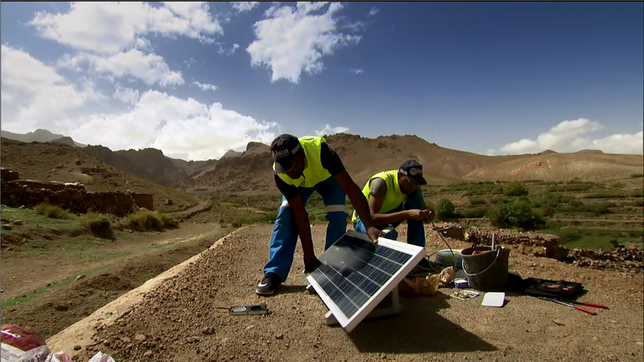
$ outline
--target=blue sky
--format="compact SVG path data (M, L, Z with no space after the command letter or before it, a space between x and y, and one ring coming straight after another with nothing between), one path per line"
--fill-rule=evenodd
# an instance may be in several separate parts
M564 153L596 148L610 153L643 154L644 117L644 6L642 2L466 2L225 3L1 3L0 39L2 44L2 130L23 134L39 128L70 136L80 143L102 145L115 150L155 147L170 157L196 161L221 157L228 149L243 150L249 141L268 143L281 132L300 135L346 132L372 138L382 135L413 134L442 147L489 155L534 153L549 149Z

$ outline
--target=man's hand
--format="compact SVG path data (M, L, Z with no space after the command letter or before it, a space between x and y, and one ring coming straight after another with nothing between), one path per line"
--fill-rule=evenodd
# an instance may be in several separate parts
M428 217L422 221L426 224L430 224L432 223L435 216L435 214L433 210L431 210L427 209L428 213Z
M427 217L426 221L430 221L434 219L435 215L434 211L432 210L426 209L427 211L428 216Z
M371 226L366 229L367 233L367 234L374 244L377 244L378 240L379 237L383 235L382 231L376 228L376 227Z
M408 219L410 219L416 221L421 221L425 220L430 217L429 216L429 212L431 212L427 209L423 210L415 209L411 209L413 210L408 210Z
M309 273L315 269L322 264L317 257L313 254L312 255L307 257L306 255L304 258L304 263L305 267L303 272L305 273Z

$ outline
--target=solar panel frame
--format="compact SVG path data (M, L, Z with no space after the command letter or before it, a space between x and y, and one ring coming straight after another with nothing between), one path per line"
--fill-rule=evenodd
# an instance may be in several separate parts
M344 328L346 332L350 332L366 317L372 312L375 308L398 284L417 264L424 256L425 248L380 237L377 247L386 248L409 255L411 256L394 271L378 288L368 299L361 304L354 313L349 316L347 316L338 303L338 298L333 298L326 292L324 288L315 278L312 274L317 273L325 274L319 268L330 268L324 258L325 253L333 252L333 247L338 243L342 242L348 236L372 243L366 234L350 230L318 258L324 263L315 270L307 274L307 280L317 293L329 309L340 325ZM353 290L363 291L343 276L342 282L347 281L348 285L354 286ZM348 300L347 291L336 287ZM336 278L340 278L337 274L341 274L335 270L336 274L332 275ZM325 276L331 283L331 279L326 275ZM374 254L381 258L381 255ZM369 265L374 263L366 263Z

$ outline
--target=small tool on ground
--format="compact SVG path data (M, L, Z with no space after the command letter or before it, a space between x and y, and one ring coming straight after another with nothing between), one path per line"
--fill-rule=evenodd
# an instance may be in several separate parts
M252 305L225 307L215 307L218 309L223 309L228 310L229 313L233 315L253 315L268 314L269 312L268 308L267 308L266 304L259 304L257 305Z
M608 307L601 305L597 305L588 303L576 302L568 301L570 302L564 302L556 299L541 297L537 297L540 299L546 300L563 305L579 310L592 315L597 315L597 313L593 311L586 308L581 307L575 304L577 304L605 309L608 309Z

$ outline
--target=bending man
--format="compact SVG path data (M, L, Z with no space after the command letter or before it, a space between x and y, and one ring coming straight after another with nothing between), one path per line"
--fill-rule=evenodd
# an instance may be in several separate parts
M329 221L326 232L325 250L344 235L346 228L345 196L348 196L353 206L362 219L365 231L374 242L381 235L381 231L371 226L371 217L367 200L345 169L341 160L335 151L329 147L324 138L309 136L298 138L288 134L283 134L274 139L271 145L271 151L274 161L273 167L276 186L283 194L282 200L271 236L269 250L269 260L264 269L264 277L257 286L256 293L260 295L271 295L286 280L291 268L298 235L300 236L304 257L305 273L315 269L320 263L314 252L308 214L304 205L315 190L322 196L326 209L326 219Z

